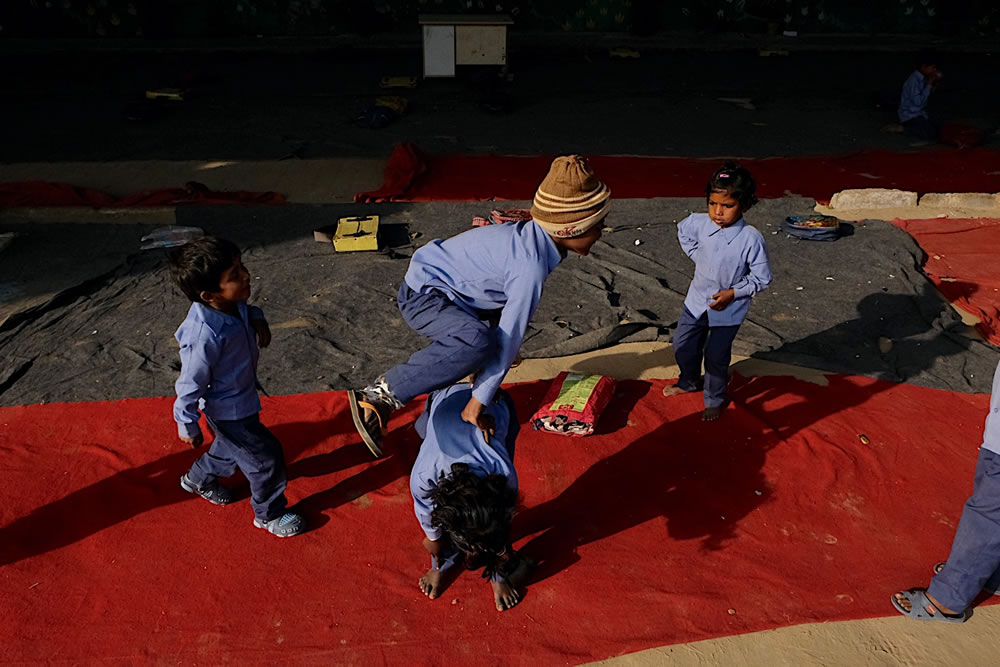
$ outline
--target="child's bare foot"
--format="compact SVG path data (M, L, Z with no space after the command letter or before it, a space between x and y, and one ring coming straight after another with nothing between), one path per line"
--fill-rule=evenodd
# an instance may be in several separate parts
M690 393L676 385L665 386L662 392L664 396L669 397L681 394Z
M722 411L722 407L711 407L705 409L702 414L702 421L708 422L717 420L721 415Z
M443 570L439 570L432 567L419 581L419 586L422 592L430 599L435 599L441 595L447 588L456 579L462 568L456 566L452 566Z
M498 582L491 582L493 590L496 607L498 611L504 611L517 605L520 600L520 595L518 591L505 580Z
M491 582L493 590L496 607L498 611L505 611L517 605L521 599L521 595L518 589L523 585L531 566L531 562L522 557L514 571L499 582Z

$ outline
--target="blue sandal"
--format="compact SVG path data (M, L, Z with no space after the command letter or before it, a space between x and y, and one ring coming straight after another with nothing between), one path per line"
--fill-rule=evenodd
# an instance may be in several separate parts
M934 621L950 623L964 623L970 617L970 611L966 610L959 614L953 615L942 612L928 597L925 589L911 589L897 594L902 596L911 603L911 608L908 612L901 606L895 595L890 598L894 607L900 614L916 620L927 621Z

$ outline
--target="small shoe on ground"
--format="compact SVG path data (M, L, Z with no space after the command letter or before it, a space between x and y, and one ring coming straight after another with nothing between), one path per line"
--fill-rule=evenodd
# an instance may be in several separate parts
M294 513L288 512L277 518L268 521L264 521L258 518L254 518L254 524L257 528L261 528L278 537L288 537L300 534L305 530L305 520L299 515Z
M186 472L180 479L180 485L182 489L188 492L199 496L216 505L226 505L232 503L234 499L231 491L216 480L214 480L200 487L194 484L189 478Z

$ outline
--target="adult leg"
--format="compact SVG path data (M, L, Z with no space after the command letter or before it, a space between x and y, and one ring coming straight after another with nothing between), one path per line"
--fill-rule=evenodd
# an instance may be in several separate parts
M946 566L932 580L927 593L941 605L956 612L964 611L985 587L993 583L1000 568L1000 455L986 449L981 449L976 470L973 494L965 504Z

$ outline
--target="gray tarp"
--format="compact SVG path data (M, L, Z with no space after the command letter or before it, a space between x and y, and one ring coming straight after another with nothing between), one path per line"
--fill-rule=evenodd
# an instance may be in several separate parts
M178 222L231 238L245 249L244 261L253 276L253 302L264 309L275 338L261 359L260 382L270 393L283 394L362 385L425 343L400 319L394 298L412 252L409 237L417 245L467 230L473 216L488 213L491 203L436 203L370 206L196 207L179 209ZM0 256L0 317L0 404L96 400L171 394L179 363L173 334L189 306L168 280L163 251L138 252L139 240L150 224L45 224L2 226L21 235ZM776 232L785 215L810 213L812 201L792 197L762 202L746 217L764 233L776 278L770 289L757 297L734 345L736 353L834 371L962 391L989 391L998 350L960 334L961 321L918 270L923 252L908 235L885 222L856 223L853 235L832 243L798 241ZM616 200L607 223L612 229L586 258L570 256L552 274L523 346L525 356L557 356L586 351L621 341L668 340L694 268L676 242L676 221L705 205L701 199ZM392 252L340 254L312 239L312 230L346 215L380 213L385 242L397 246Z

